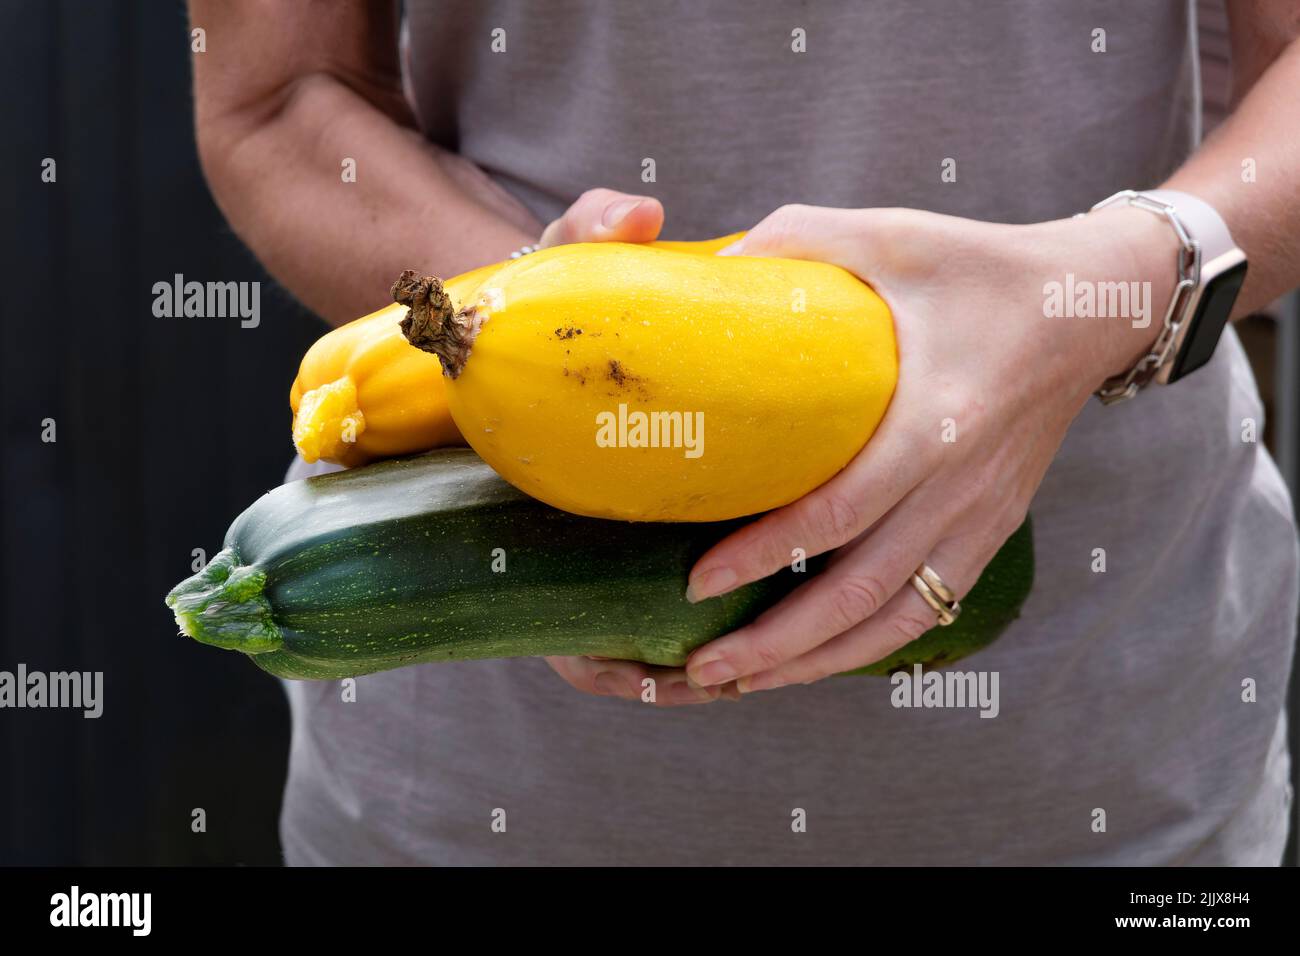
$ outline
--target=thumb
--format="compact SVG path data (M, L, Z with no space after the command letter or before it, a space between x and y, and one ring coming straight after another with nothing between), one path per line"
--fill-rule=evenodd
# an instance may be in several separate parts
M837 265L865 279L869 273L877 273L886 266L890 230L886 223L892 211L884 209L846 209L801 205L786 205L775 210L745 234L742 238L717 254L814 260Z
M586 191L561 216L546 227L538 244L541 248L575 242L616 241L640 243L654 240L661 230L664 216L663 207L657 199L599 188Z

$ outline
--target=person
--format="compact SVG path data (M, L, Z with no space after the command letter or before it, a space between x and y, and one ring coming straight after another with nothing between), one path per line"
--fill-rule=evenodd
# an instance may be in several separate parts
M844 267L874 286L895 313L899 382L885 420L863 453L827 484L720 541L691 571L691 599L703 601L784 566L793 547L836 553L830 567L756 622L698 649L683 670L596 659L523 659L411 667L360 678L352 702L331 682L292 683L293 740L280 830L288 863L438 863L1278 864L1290 801L1284 700L1297 619L1297 539L1291 505L1275 465L1249 428L1264 412L1239 340L1228 327L1203 368L1110 405L1091 396L1154 349L1186 262L1179 233L1220 219L1249 262L1232 317L1255 311L1300 282L1300 173L1294 91L1300 84L1300 13L1294 3L1251 0L1230 5L1237 105L1208 141L1196 143L1195 16L1190 3L909 3L527 4L458 0L318 7L192 0L191 20L208 38L194 62L197 145L214 195L233 227L279 282L336 325L385 305L390 282L406 267L448 277L538 243L703 238L749 229L730 254L818 259ZM959 708L896 708L888 680L828 676L876 660L937 623L934 605L911 575L925 565L960 599L1026 512L1033 511L1037 581L1018 622L968 664L1001 677L997 719ZM1133 283L1135 305L1121 317L1063 317L1047 303L1053 283ZM1163 206L1122 201L1075 218L1117 190L1159 187L1183 198ZM657 678L657 708L638 699L644 676Z

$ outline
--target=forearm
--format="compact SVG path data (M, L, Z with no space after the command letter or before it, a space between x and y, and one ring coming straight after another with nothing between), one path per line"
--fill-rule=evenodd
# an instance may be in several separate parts
M275 278L317 313L336 325L385 305L392 280L406 267L446 277L498 259L537 236L541 228L523 208L472 165L427 143L413 127L394 68L396 40L376 8L331 8L330 16L312 16L309 8L274 8L273 16L289 19L275 32L298 38L293 49L260 49L257 27L266 7L195 3L192 8L209 30L207 52L195 56L196 130L200 156L213 193L229 223ZM355 161L355 181L343 175L345 159Z
M1295 111L1295 90L1300 89L1300 47L1296 25L1281 18L1277 8L1255 7L1256 19L1234 24L1235 78L1238 104L1231 116L1162 187L1187 192L1209 202L1220 214L1249 260L1248 276L1232 313L1240 320L1300 284L1300 237L1293 225L1300 220L1300 130ZM1106 210L1107 222L1094 225L1098 242L1116 247L1120 264L1111 278L1135 278L1151 283L1153 314L1159 322L1172 292L1177 244L1168 225L1141 209ZM1109 323L1098 347L1107 358L1102 366L1110 376L1128 368L1149 349L1159 328L1126 323ZM1272 16L1258 18L1263 8Z
M441 157L410 130L402 128L343 85L325 76L299 81L274 116L245 132L230 124L200 135L205 167L216 199L233 228L272 274L312 310L336 325L385 305L392 280L406 267L448 277L500 258L537 235L540 227L475 200L447 169L454 157ZM356 161L356 182L344 182L341 165L346 157Z
M1236 319L1260 309L1300 283L1300 189L1300 122L1296 107L1300 78L1300 40L1291 39L1276 55L1241 99L1230 117L1164 186L1197 195L1215 207L1248 257L1249 273L1233 313ZM1250 64L1242 64L1236 72L1239 84L1252 78ZM1244 44L1234 41L1234 56Z

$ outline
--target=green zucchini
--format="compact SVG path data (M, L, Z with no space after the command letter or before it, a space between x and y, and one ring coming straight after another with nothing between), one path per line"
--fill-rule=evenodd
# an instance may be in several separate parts
M241 651L273 675L297 679L328 679L360 675L418 663L518 656L592 655L680 666L694 648L749 621L819 569L822 561L809 561L806 572L784 571L724 596L692 605L683 598L688 572L695 560L743 520L722 523L632 524L574 516L535 501L508 485L469 449L446 449L283 485L263 496L233 521L222 549L203 570L177 585L166 599L182 632L206 644ZM957 623L928 633L887 659L856 673L882 674L914 664L953 661L991 642L1016 616L1033 580L1032 534L1027 522L1005 545L966 600Z

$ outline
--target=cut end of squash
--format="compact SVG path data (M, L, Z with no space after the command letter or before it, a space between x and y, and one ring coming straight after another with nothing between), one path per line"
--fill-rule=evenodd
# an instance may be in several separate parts
M263 593L267 577L262 570L241 564L234 548L225 548L199 572L177 585L167 596L166 603L172 610L181 633L203 643L251 654L260 654L280 649L283 643L281 632L274 621L270 605Z
M294 417L292 433L295 447L306 462L312 463L320 459L341 463L365 429L365 419L359 408L356 385L350 377L345 376L337 380L307 391L302 396Z

